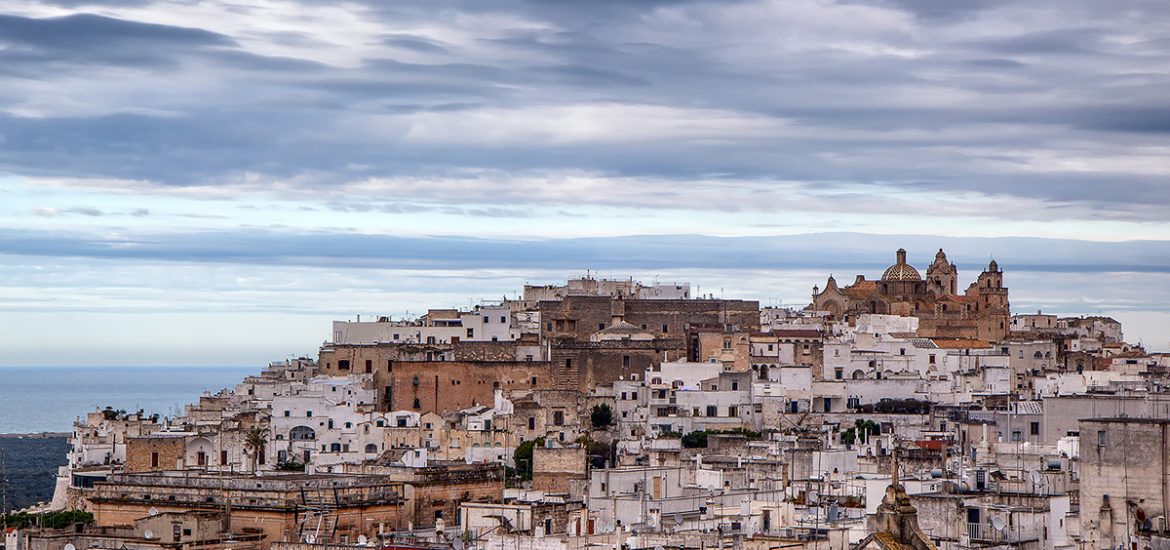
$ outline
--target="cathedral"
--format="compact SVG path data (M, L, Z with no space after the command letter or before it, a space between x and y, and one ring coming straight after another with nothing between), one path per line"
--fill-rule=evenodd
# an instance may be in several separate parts
M954 263L949 262L944 251L939 249L932 264L927 267L925 278L908 262L905 249L896 251L896 262L885 270L880 280L867 280L864 275L858 275L852 284L842 287L830 275L823 290L814 285L810 310L825 311L837 319L852 321L856 315L869 313L919 317L919 336L931 338L958 338L997 341L1007 336L1010 313L1007 288L1003 286L1003 275L994 259L962 295L958 293L958 270Z

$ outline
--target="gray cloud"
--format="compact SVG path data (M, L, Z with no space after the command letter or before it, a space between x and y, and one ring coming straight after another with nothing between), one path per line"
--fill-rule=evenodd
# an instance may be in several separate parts
M910 250L910 263L927 266L937 248L946 248L949 258L972 277L994 257L1004 270L1049 273L1139 272L1170 274L1170 241L1136 241L1108 243L1062 239L929 237L908 235L871 235L855 233L821 233L779 237L639 236L524 240L447 237L409 237L339 233L306 233L245 228L241 230L178 234L145 234L130 238L93 238L46 232L8 230L0 232L0 254L34 256L163 261L359 268L432 269L471 270L484 268L550 270L605 269L647 271L657 269L718 269L731 270L808 269L849 277L851 269L879 273L893 262L893 250L902 246ZM515 215L511 212L471 213L471 215ZM824 275L816 275L808 284L821 283Z
M253 28L200 19L169 26L120 17L84 14L48 19L0 15L0 84L7 91L0 100L0 170L26 176L121 178L177 187L230 185L248 173L329 188L370 177L388 178L464 170L577 171L616 177L653 177L682 182L706 180L836 182L859 188L858 202L908 190L954 197L974 191L1048 203L1053 209L1116 219L1153 219L1149 205L1170 203L1165 155L1170 146L1170 77L1158 68L1170 51L1164 29L1170 15L1158 2L1128 1L1107 8L1087 0L1060 3L879 0L871 2L800 2L782 8L772 2L438 2L426 5L370 3L360 17L369 36L344 47L309 24L300 30ZM685 192L658 195L663 205L700 209ZM225 17L246 18L256 7L247 7L223 8ZM467 215L490 215L501 204L467 209ZM160 90L157 94L125 92L127 77L137 90ZM457 195L460 190L429 189L436 195Z

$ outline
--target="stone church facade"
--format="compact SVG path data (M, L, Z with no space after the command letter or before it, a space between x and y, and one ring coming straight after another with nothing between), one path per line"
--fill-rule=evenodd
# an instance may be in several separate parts
M1003 286L1003 273L993 259L962 294L958 294L958 270L954 263L949 262L944 251L939 249L924 278L918 270L908 263L906 250L900 248L896 253L896 262L887 269L879 280L867 280L864 275L858 275L852 285L841 287L831 275L822 290L814 285L811 305L807 309L827 312L837 319L851 320L858 315L867 313L918 317L919 321L919 336L931 338L956 338L998 341L1007 337L1011 313L1007 288Z

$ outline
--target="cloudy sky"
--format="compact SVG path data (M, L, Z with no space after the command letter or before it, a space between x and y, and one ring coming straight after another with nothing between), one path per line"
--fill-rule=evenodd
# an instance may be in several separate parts
M547 283L593 270L607 276L690 281L706 292L799 306L828 273L878 275L900 245L920 267L947 246L965 284L994 256L1006 271L1015 310L1114 315L1125 322L1129 338L1160 350L1170 346L1170 13L1163 0L1102 2L1094 0L961 2L956 0L610 1L249 2L10 0L0 3L0 348L0 364L252 364L315 351L333 319L365 314L416 315L427 306L466 305L514 294L524 282Z

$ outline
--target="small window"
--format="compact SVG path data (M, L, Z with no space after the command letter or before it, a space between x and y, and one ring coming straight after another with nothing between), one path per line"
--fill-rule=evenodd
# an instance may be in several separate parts
M348 360L339 360L338 362L338 366L339 370L349 370L350 368L350 361Z
M1040 422L1030 422L1030 435L1040 435Z
M416 409L420 409L421 408L421 404L420 399L416 397L416 398L413 399L412 408Z
M623 358L623 367L628 368L629 368L631 363L629 355L624 355Z
M1106 431L1102 430L1097 432L1098 440L1098 447L1105 447L1107 444L1107 438Z

